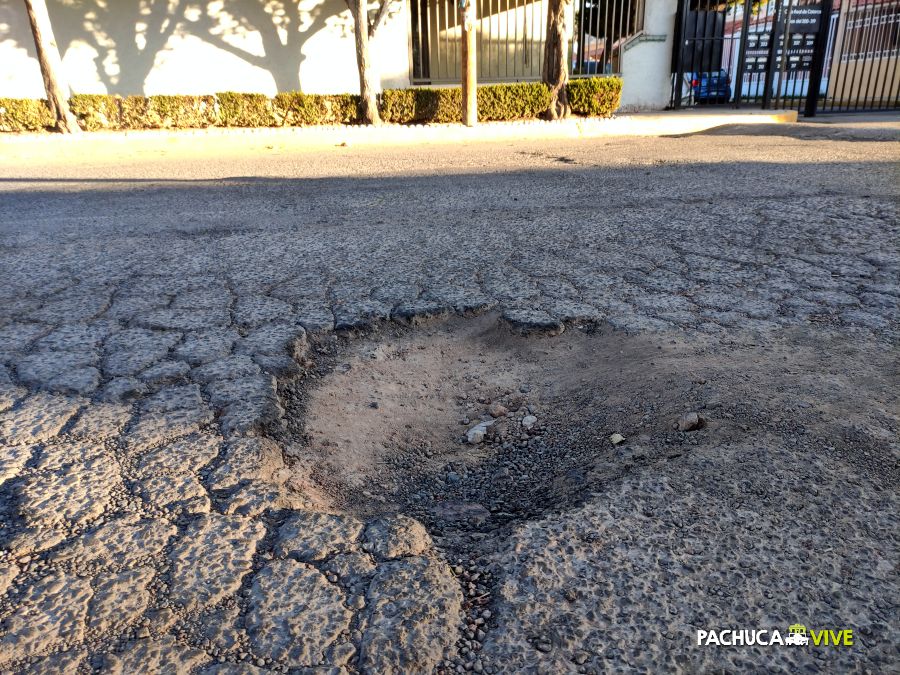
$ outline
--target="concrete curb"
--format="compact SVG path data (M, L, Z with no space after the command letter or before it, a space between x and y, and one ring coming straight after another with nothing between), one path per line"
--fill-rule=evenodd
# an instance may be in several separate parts
M458 124L357 126L353 125L339 126L275 128L216 128L185 130L146 130L115 132L91 132L75 137L52 134L0 134L0 146L28 143L73 143L119 141L152 141L203 138L250 137L301 141L304 145L333 146L345 143L356 145L401 145L406 144L484 142L506 140L594 138L612 136L661 136L693 133L728 124L764 124L793 123L797 121L797 111L720 111L709 113L692 110L619 115L609 119L575 118L555 122L535 120L512 122L487 122L470 129Z

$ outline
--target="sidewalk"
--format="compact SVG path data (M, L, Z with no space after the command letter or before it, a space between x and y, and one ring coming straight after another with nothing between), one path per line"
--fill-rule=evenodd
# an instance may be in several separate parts
M190 130L159 130L85 133L75 138L54 134L0 134L0 164L46 159L54 163L69 160L84 161L87 152L93 161L107 154L115 156L126 150L129 156L142 155L191 156L213 152L217 155L243 154L256 150L271 150L275 145L281 151L299 152L349 146L393 146L507 141L512 140L551 140L621 136L662 136L695 133L726 124L758 124L793 123L797 121L796 111L728 110L703 111L687 110L648 113L622 114L611 119L575 118L553 122L543 121L491 122L468 128L458 124L353 126L228 129L218 128Z

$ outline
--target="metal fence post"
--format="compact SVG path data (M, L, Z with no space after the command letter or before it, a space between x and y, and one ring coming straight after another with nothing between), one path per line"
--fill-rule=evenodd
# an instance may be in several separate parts
M739 53L738 67L735 78L735 85L736 91L734 95L734 108L740 108L743 91L743 82L746 64L746 48L748 40L750 18L752 11L752 0L745 0L743 11L742 28Z
M781 23L781 12L782 4L781 0L776 0L774 12L772 29L770 35L770 39L767 68L766 72L762 105L763 109L767 109L771 106L772 90L774 82L774 75L776 67L777 46L780 31L779 30Z
M821 84L827 56L826 52L830 25L830 18L834 0L822 0L822 10L819 27L816 36L813 56L810 66L810 77L804 113L804 117L815 117L818 107L819 91Z
M672 107L677 109L682 107L682 93L684 74L684 48L687 43L685 36L688 10L690 0L680 0L679 4L680 22L678 33L678 39L676 57L676 66L675 81L673 84L673 92Z

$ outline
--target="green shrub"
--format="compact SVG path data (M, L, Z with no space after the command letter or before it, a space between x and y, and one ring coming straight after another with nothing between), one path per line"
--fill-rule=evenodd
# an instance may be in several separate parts
M263 94L249 93L224 92L216 94L219 109L218 122L219 126L240 127L267 127L276 126L278 122L274 113L271 99Z
M274 116L282 125L291 126L303 126L327 124L347 124L356 122L358 118L359 97L347 94L341 95L323 95L305 94L301 92L289 92L276 95L273 104Z
M550 90L543 82L493 85L479 87L477 94L479 119L487 121L500 121L535 118L547 111L550 105Z
M158 95L149 97L129 96L121 101L121 123L123 128L134 129L203 128L215 125L217 121L216 102L214 96Z
M431 122L438 123L459 122L461 118L461 88L425 88L385 90L381 97L381 113L384 121L398 123L416 123ZM480 86L477 91L479 119L485 121L496 121L535 118L547 110L550 103L550 90L542 83L517 83Z
M55 127L55 121L45 100L33 99L22 99L0 98L0 131L7 132L38 131Z
M121 128L121 118L118 98L111 95L77 94L70 99L69 104L72 112L76 117L82 129L90 131Z
M619 108L621 98L622 79L617 77L592 77L572 79L567 85L567 93L572 112L579 115L609 117Z
M413 89L385 90L381 96L380 113L384 121L403 124L431 122L442 123L461 121L461 90L457 88L415 88Z

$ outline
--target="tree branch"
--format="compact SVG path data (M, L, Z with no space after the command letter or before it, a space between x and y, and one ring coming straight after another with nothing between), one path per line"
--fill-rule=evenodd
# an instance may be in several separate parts
M383 22L387 14L387 10L391 0L382 0L380 6L374 19L370 24L368 30L369 39L374 38L377 30Z

